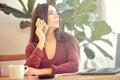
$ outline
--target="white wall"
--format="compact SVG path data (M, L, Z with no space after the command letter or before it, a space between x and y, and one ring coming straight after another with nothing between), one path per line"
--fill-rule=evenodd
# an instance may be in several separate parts
M111 25L111 26L113 30L113 31L118 32L120 33L120 28L119 30L120 24L120 8L119 10L120 6L120 3L119 5L120 1L120 0L111 0L107 1L109 0L104 0L105 2L106 7L105 8L105 15L106 17L105 18L109 25Z
M0 12L0 29L1 27L0 32L0 54L4 54L19 53L24 53L25 46L26 46L29 40L29 36L30 28L29 28L22 30L20 29L19 24L21 20L22 20L24 19L19 19L10 14L11 15L8 15L4 14L1 10ZM1 0L0 2L4 3L3 2L8 4L10 6L19 8L20 10L22 9L20 5L17 0Z
M1 10L0 13L0 29L1 27L0 32L0 54L6 54L17 53L15 54L20 53L24 53L24 50L29 40L30 28L24 29L20 29L19 24L21 20L25 20L23 19L19 19L13 16L12 14L8 15L4 14ZM0 0L0 3L5 3L10 6L18 9L22 11L22 7L18 1L19 0ZM45 0L36 0L35 6L39 3L44 3L47 1ZM26 7L27 5L27 1L29 0L23 0L25 4ZM61 0L57 0L57 3L61 2Z

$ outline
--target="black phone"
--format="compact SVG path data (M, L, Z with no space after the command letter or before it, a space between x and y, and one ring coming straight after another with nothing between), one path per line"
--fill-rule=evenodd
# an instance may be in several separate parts
M44 26L42 30L44 34L45 32L46 34L46 26ZM41 20L43 19L37 18ZM37 21L36 20L36 22L37 22Z
M38 78L41 79L53 78L55 77L55 74L47 74L45 75L39 75Z
M42 30L43 32L44 34L45 32L45 25Z

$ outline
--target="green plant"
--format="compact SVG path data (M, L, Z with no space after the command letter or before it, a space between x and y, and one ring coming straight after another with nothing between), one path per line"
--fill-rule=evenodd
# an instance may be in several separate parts
M106 51L96 43L94 42L99 41L101 41L108 45L112 46L111 40L110 42L109 39L107 39L103 38L103 36L108 34L112 32L112 30L110 26L104 21L96 21L97 9L96 0L84 0L81 2L78 0L63 0L63 3L56 4L56 0L47 0L47 2L51 2L55 4L57 8L60 12L61 18L61 25L64 30L66 29L70 31L70 33L76 37L80 43L81 45L82 43L81 47L84 47L84 51L88 59L94 59L95 55L94 49L93 49L88 45L92 45L94 46L106 57L113 59L112 56L107 53L107 51ZM23 8L23 12L19 10L6 5L7 4L4 4L0 3L0 10L4 12L5 14L9 14L12 13L13 15L14 16L18 18L30 18L31 16L30 14L34 7L35 1L36 0L28 0L27 9L25 6L22 0L18 0L22 6ZM30 22L28 21L21 21L20 24L20 26L22 29L30 26ZM88 28L89 30L89 34L88 36L88 32L84 31L87 30L84 28Z

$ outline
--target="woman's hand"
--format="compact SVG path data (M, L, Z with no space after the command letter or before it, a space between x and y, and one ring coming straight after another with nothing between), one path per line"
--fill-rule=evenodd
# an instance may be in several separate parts
M26 71L24 75L26 76L30 76L34 75L38 76L39 75L51 74L52 73L52 69L50 68L37 69L35 68L29 67L27 71Z
M45 21L38 18L36 22L36 34L39 40L38 46L36 47L38 47L42 50L44 46L45 40L46 39L45 35L48 29L48 24L47 26L46 22L43 22Z
M24 75L26 76L30 76L35 75L37 75L35 76L40 75L40 70L38 69L32 68L30 67L27 71L27 73L26 71Z

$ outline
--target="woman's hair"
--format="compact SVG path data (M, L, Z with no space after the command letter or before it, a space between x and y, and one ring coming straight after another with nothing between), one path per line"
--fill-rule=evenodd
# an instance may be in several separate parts
M31 21L32 19L31 24L31 31L30 42L33 42L38 43L39 40L36 34L35 35L36 27L37 26L35 26L37 18L39 18L43 20L47 23L48 23L48 15L47 17L48 13L48 6L51 5L55 7L52 3L46 3L44 4L38 4L34 11L33 10L32 17ZM60 26L59 28L58 28L53 32L55 32L55 36L58 41L62 42L66 42L66 41L72 44L74 47L78 52L79 54L79 44L76 38L70 34L66 32L64 32L61 28Z

